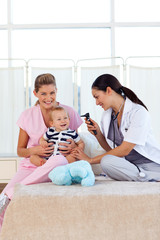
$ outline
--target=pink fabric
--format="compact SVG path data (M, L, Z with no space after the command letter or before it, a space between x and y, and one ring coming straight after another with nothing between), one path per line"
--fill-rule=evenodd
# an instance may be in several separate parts
M34 170L35 172L35 168L19 168L19 169L15 175L6 186L3 190L2 194L3 193L6 193L10 199L11 197L12 199L12 196L15 184L18 183L19 183L24 179L30 175L31 175Z
M59 166L68 164L68 162L66 158L62 155L56 155L58 156L53 156L48 159L46 163L42 166L37 168L34 172L22 181L21 184L27 185L32 184L40 183L49 182L51 181L48 176L49 172L56 167Z
M39 183L49 182L50 180L48 177L49 172L54 168L61 165L65 165L68 163L67 159L63 156L61 155L57 155L59 156L53 156L49 158L45 164L40 167L35 168L21 169L19 170L15 176L11 181L6 187L3 191L3 193L4 191L11 200L12 198L15 184L18 183L26 185L34 184Z
M48 177L49 172L54 168L58 166L65 165L69 162L67 160L64 156L60 155L57 155L59 156L54 156L50 157L46 163L43 166L35 168L20 168L17 172L13 178L9 183L4 189L3 192L6 193L9 198L12 199L15 184L18 183L26 185L40 183L45 182L49 182L50 180ZM5 212L5 210L0 217L0 232L1 230L1 229Z
M28 147L32 147L40 144L38 143L40 138L44 133L47 129L47 127L44 122L43 118L39 104L36 106L34 106L24 111L20 116L20 117L17 122L17 125L25 131L26 131L29 137L28 146ZM63 107L67 110L67 111L70 117L70 123L69 128L73 130L77 130L78 128L82 123L82 121L80 117L76 111L72 108L68 106L60 104L59 105Z
M38 142L40 137L42 136L47 129L47 128L44 122L40 107L39 105L30 108L24 111L21 115L17 122L17 125L25 131L26 131L29 137L29 139L27 147L33 147L39 144ZM15 184L20 182L28 176L32 174L32 176L35 170L37 175L40 174L38 177L39 177L39 181L43 182L43 172L38 169L40 169L44 170L50 163L50 161L47 161L47 163L41 167L37 167L30 162L30 158L25 158L21 160L18 171L14 177L9 183L3 191L3 192L8 193L9 197L11 197L12 196L13 190ZM82 123L82 121L78 114L74 109L66 105L58 104L65 108L68 112L70 117L70 125L69 127L74 130L78 129L78 128ZM56 165L55 160L54 159L53 163L52 170ZM62 165L60 162L58 163L61 165ZM64 161L65 163L66 165L66 161ZM46 181L45 178L44 181ZM57 155L56 158L57 160ZM37 182L38 184L38 179Z
M67 159L61 155L59 156L54 156L48 159L48 160L43 166L39 167L37 167L31 163L29 158L25 158L21 160L18 171L12 179L7 185L3 191L3 193L6 193L10 199L12 198L15 184L17 183L26 184L26 185L31 184L46 182L51 181L48 177L49 172L54 168L60 165L64 165L68 163ZM20 116L20 117L17 122L17 125L25 131L26 131L29 137L29 139L27 147L33 147L37 145L38 145L39 139L44 133L47 129L47 128L44 122L40 107L39 105L30 108L24 111ZM77 130L80 125L82 124L82 120L78 114L74 109L70 107L65 105L59 104L60 106L64 107L67 111L70 117L70 123L69 127L73 130ZM3 213L0 217L0 230L3 221L4 211Z
M33 147L39 145L39 140L42 135L46 132L47 128L44 122L43 118L39 104L36 106L34 106L24 111L20 116L20 117L17 122L17 125L25 131L26 131L29 137L28 145L27 146L28 148ZM70 123L69 128L73 129L71 130L76 130L82 123L82 121L80 117L76 111L72 108L68 106L60 104L59 105L63 107L64 107L67 111L70 117ZM21 160L20 165L21 166L29 167L33 167L36 168L36 166L31 163L29 158L25 158Z

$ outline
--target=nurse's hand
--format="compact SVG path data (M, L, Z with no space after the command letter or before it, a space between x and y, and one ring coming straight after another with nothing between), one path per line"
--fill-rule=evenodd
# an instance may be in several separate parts
M83 150L79 148L74 148L76 149L72 151L74 157L78 160L85 160L89 162L90 164L91 162L91 158L87 157L89 156L85 154Z
M49 156L53 153L54 149L53 143L47 143L49 144L45 147L43 147L40 145L33 147L30 149L31 153L30 155L36 155L45 157Z
M91 122L86 120L88 119L85 119L85 123L87 124L88 131L93 135L95 136L94 132L92 131L95 130L97 131L97 136L100 132L101 133L99 125L92 119L90 117L90 119L93 124L92 126L90 123Z
M77 148L77 146L74 141L73 139L67 139L67 143L59 143L59 147L60 153L64 156L69 155L67 154L71 153L72 149L74 149L76 146Z

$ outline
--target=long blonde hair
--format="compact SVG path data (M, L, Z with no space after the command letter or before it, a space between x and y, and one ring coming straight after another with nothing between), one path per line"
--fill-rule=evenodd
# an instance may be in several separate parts
M37 76L35 80L34 87L36 93L38 92L40 88L44 85L48 85L53 84L56 88L56 82L55 78L52 74L48 73L44 74L42 74ZM35 105L39 104L39 100L38 99Z

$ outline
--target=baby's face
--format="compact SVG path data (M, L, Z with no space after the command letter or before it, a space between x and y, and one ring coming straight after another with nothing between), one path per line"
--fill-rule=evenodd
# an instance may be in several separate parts
M59 131L67 130L69 126L70 121L67 113L63 110L59 111L54 111L52 114L53 123L52 126L55 127L56 131L61 132Z

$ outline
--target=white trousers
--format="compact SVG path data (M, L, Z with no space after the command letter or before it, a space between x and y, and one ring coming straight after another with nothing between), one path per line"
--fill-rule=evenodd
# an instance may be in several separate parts
M104 173L105 173L111 178L115 180L122 181L138 181L142 182L153 181L160 181L160 164L154 163L154 162L142 164L137 164L137 165L142 173L143 172L145 175L145 177L140 177L138 168L133 164L128 161L124 158L119 157L111 155L106 155L101 159L101 163L100 163Z

